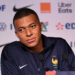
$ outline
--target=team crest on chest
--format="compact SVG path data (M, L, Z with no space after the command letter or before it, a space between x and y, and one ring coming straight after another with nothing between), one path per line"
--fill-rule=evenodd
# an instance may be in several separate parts
M58 68L58 58L57 60L56 56L52 56L52 60L51 60L54 68Z

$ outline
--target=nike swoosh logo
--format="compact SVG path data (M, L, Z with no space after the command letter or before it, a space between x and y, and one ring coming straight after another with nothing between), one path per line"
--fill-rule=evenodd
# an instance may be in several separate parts
M22 66L19 66L19 69L21 69L27 66L29 64L26 64Z
M34 5L32 4L28 5L24 7L30 7Z

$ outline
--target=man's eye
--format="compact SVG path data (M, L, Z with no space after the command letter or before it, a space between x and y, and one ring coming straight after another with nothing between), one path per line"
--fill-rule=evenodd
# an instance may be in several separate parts
M22 32L24 31L24 29L20 29L17 31Z
M34 28L36 27L36 25L32 25L29 27Z

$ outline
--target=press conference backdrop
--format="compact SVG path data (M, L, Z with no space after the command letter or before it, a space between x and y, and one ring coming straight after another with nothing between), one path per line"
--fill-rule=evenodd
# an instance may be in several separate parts
M13 7L16 6L16 8L21 8L27 6L32 9L36 11L38 13L40 20L43 24L43 29L42 33L48 36L53 37L61 37L65 39L66 39L66 40L73 50L75 54L75 0L0 0L0 56L1 58L1 53L4 46L4 45L14 41L18 40L18 39L15 34L14 32L13 21L12 23L13 17L15 13L13 10Z

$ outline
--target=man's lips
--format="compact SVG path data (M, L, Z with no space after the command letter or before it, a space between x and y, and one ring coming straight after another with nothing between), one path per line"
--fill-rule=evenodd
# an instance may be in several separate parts
M34 42L35 40L35 38L30 38L32 39L28 39L27 42L30 43Z

